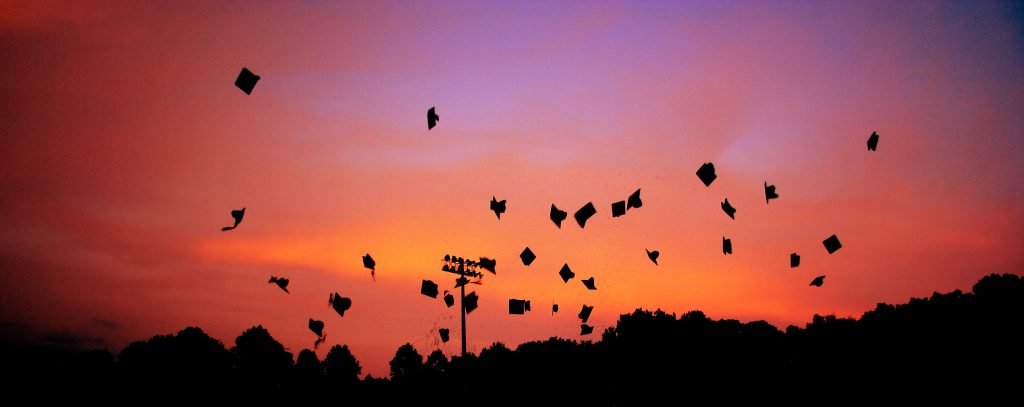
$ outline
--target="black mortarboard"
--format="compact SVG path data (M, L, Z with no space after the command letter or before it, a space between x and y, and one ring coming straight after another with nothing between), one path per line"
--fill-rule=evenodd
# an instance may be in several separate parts
M571 279L575 277L575 273L573 273L569 267L566 262L566 265L565 263L561 269L560 268L559 274L565 283L566 283Z
M731 239L730 239L723 237L723 253L729 255L727 254L732 254L733 249L732 248L732 244Z
M289 294L287 287L289 283L289 282L288 278L271 276L269 282L267 283L273 283L277 285L284 291Z
M222 228L222 231L227 231L235 229L239 225L243 218L245 211L244 206L242 209L236 210L231 210L231 215L234 220L234 224L231 226Z
M710 185L717 177L715 173L715 169L713 164L709 162L704 164L700 167L696 173L699 178L706 186L710 186Z
M792 253L790 256L790 260L791 268L794 268L799 266L800 262L800 256L796 253Z
M593 216L597 212L595 207L591 201L587 204L577 211L574 215L574 217L581 228L584 228L586 223L589 218Z
M323 337L324 322L310 318L308 324L308 328L319 337Z
M364 254L362 258L363 263L364 267L368 269L373 270L375 269L375 264L376 264L373 258L368 254Z
M440 337L442 341L442 342L447 343L449 340L449 329L445 328L440 328L438 331Z
M640 194L641 190L638 189L628 197L627 202L627 209L639 208L642 207L643 203L641 199Z
M775 185L769 185L765 182L764 186L766 199L766 203L767 203L772 199L776 199L780 196L776 193L776 189Z
M472 292L464 297L463 303L465 308L465 312L468 314L477 308L478 304L478 295L474 292Z
M658 259L660 255L660 252L656 250L653 251L645 249L649 258L654 264L658 265Z
M431 107L428 111L427 114L428 126L428 130L429 130L435 127L437 122L439 121L439 117L436 113L435 111L435 107Z
M725 198L724 202L722 202L721 206L723 210L730 218L735 219L735 217L736 209L732 207L727 198L726 200Z
M429 297L436 298L439 292L438 285L430 280L422 280L421 289L421 294Z
M583 321L581 322L586 323L591 315L593 308L593 306L591 306L583 305L581 310L577 317Z
M497 201L493 195L490 204L490 208L496 215L499 220L502 213L506 212L506 200Z
M875 151L879 140L879 136L877 132L873 132L869 138L867 142L867 146L869 151Z
M618 217L626 214L626 201L619 201L611 204L612 217Z
M567 212L563 211L559 209L552 203L550 213L550 218L556 225L556 226L560 228L561 224L568 216Z
M815 278L809 285L812 286L821 287L823 284L825 276L823 275Z
M829 254L831 254L840 249L842 245L836 235L833 235L823 241L823 243Z
M525 300L525 310L528 312L532 311L531 310L531 304L530 300Z
M528 309L528 301L524 300L516 299L509 299L509 314L524 314Z
M526 247L520 255L522 261L525 266L529 266L536 259L535 255L529 247Z
M260 76L256 75L247 69L248 68L243 67L238 77L235 82L235 86L240 89L248 95L250 95L256 84L260 80Z
M585 285L587 289L592 290L596 290L595 280L593 276L591 278L583 280L580 281Z
M346 297L342 297L337 293L332 293L329 297L329 303L332 307L339 315L343 317L345 312L351 307L352 303L351 299Z
M558 304L552 304L552 314L557 313L558 311Z
M479 267L480 267L492 273L492 274L496 274L496 260L485 257L479 257Z
M459 287L464 286L469 283L469 279L464 276L461 276L456 279L456 283L454 287L454 288L458 288Z
M444 301L447 307L451 308L454 304L454 297L451 293L446 290L444 292Z
M581 331L580 335L588 335L592 333L594 329L592 326L585 324L581 324Z

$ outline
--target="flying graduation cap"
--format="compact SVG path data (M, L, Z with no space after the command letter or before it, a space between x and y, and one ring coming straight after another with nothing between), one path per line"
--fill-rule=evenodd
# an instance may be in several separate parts
M440 337L442 341L442 342L447 343L449 340L449 329L445 328L440 328L438 331Z
M490 204L490 208L496 215L499 220L502 213L506 212L506 200L497 201L493 195Z
M639 208L643 206L643 203L640 196L641 189L638 189L628 197L627 202L627 209Z
M535 254L532 251L529 247L526 247L520 255L522 261L525 266L530 266L536 258Z
M800 256L796 253L792 253L790 256L790 262L791 268L795 268L799 266L800 262Z
M567 283L569 280L575 277L575 273L571 271L569 267L566 262L562 267L559 272L560 277L563 279L563 282Z
M840 249L842 246L837 236L834 234L822 242L830 255Z
M317 339L314 344L314 348L315 348L326 339L323 331L324 327L324 322L310 318L308 323L308 327L310 331L317 335Z
M480 257L477 264L482 268L492 273L492 274L496 274L496 260L485 257Z
M653 251L645 249L646 252L648 257L654 264L658 265L658 259L660 255L660 252L656 250Z
M558 228L560 228L561 224L568 216L567 212L563 211L559 209L552 203L550 213L550 219L555 223Z
M559 310L558 304L552 304L552 315L553 315L558 312L558 308Z
M371 272L371 276L375 282L375 266L376 264L373 258L367 253L362 257L362 261L365 268L369 269Z
M250 95L256 84L260 80L260 76L256 75L252 72L247 69L248 68L243 67L238 77L235 82L235 86L240 89L248 95Z
M812 286L821 287L823 284L825 277L824 275L815 278L809 285Z
M478 297L475 292L471 292L470 294L465 296L463 303L465 308L465 312L468 314L470 313L478 307Z
M231 226L222 228L222 232L232 230L238 227L244 216L245 208L237 210L231 210L231 215L234 220L234 224Z
M287 287L289 282L288 278L271 276L268 283L273 283L280 287L284 292L289 293Z
M352 303L351 299L346 297L342 297L336 292L329 295L329 303L332 307L339 315L339 316L344 317L344 312L351 308Z
M698 170L696 174L706 187L711 185L711 184L717 177L713 163L708 162L703 164Z
M451 308L454 304L454 297L449 291L445 290L444 293L444 301L447 307Z
M626 214L627 209L627 205L626 201L618 201L611 205L612 217L618 217Z
M581 324L581 331L580 335L582 336L591 334L592 333L594 329L592 326L585 324Z
M427 111L428 131L435 127L437 122L439 121L439 117L435 111L435 107L432 107Z
M526 312L530 311L530 300L510 299L509 302L509 314L521 315Z
M731 239L730 239L723 237L723 253L727 255L731 255L733 250L732 248L732 244Z
M876 151L877 145L879 140L879 136L877 132L873 132L870 136L867 142L867 146L868 150L872 151Z
M722 202L721 206L724 212L731 218L735 220L735 216L736 210L734 207L732 207L727 198L726 200L725 198L724 202Z
M590 277L592 278L586 279L581 281L585 287L589 290L597 290L596 288L595 281L594 277Z
M597 213L596 209L592 202L588 202L588 203L577 211L574 215L575 219L581 228L584 228L587 220Z
M469 283L469 279L464 276L461 276L456 279L456 283L454 287L455 288L456 288L464 286Z
M579 314L578 313L578 318L580 318L583 323L586 323L589 319L593 310L593 306L591 306L583 305L581 310Z
M766 204L772 199L776 199L780 197L776 192L776 185L769 185L765 181L764 185L766 200Z
M430 280L422 280L421 287L421 294L433 298L437 298L438 293L439 293L437 284Z

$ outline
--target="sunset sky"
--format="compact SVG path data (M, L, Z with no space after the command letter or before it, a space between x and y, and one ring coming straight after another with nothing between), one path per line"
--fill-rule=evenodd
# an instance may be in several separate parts
M240 332L259 323L294 353L314 345L307 318L326 321L327 345L348 344L368 374L385 375L397 346L411 341L422 354L439 347L449 355L459 352L457 308L419 294L421 280L430 279L449 289L454 276L439 271L444 253L496 258L498 271L475 287L481 306L468 317L470 352L500 341L510 346L553 336L594 340L622 314L640 307L680 313L699 308L711 317L803 325L815 314L858 316L877 304L970 287L984 274L1023 271L1024 242L1024 6L1007 2L411 2L65 2L0 0L0 328L4 336L42 342L69 342L118 352L130 342L196 325L230 347ZM613 219L609 205L641 187L645 206ZM594 305L595 334L581 338L576 314L582 304ZM249 96L233 85L242 66L263 77ZM341 319L327 304L331 291L352 298L353 308ZM534 310L525 316L507 315L508 298L531 299ZM581 230L570 216L589 201L599 213ZM703 162L714 162L719 178L708 188L694 174ZM571 214L559 230L547 217L551 203ZM291 278L290 295L267 283L271 274ZM492 196L508 201L500 222L487 206ZM241 206L248 210L238 230L221 233ZM836 233L844 248L829 256L821 241ZM762 183L776 184L781 197L766 205ZM360 261L366 252L377 260L376 283ZM556 272L567 262L578 276L565 285ZM517 255L528 245L538 257L528 268ZM439 126L427 131L426 110L436 105ZM882 136L877 151L868 152L865 142L874 130ZM733 221L719 207L725 197L738 209ZM435 329L451 328L453 341L440 344ZM722 255L722 236L733 239L734 255ZM660 250L660 267L648 261L644 249ZM598 291L587 291L578 280L595 276ZM803 256L800 268L789 268L790 252ZM820 289L807 285L817 275L828 276ZM552 301L563 311L551 316Z

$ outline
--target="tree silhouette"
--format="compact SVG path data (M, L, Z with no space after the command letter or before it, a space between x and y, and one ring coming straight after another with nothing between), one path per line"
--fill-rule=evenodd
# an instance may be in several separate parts
M243 332L235 341L235 346L230 350L236 357L236 365L243 387L253 388L265 390L279 389L283 379L287 374L292 365L292 355L261 326L255 326Z
M392 381L396 383L407 383L415 381L422 368L423 362L423 358L415 349L411 344L407 343L397 349L395 356L389 363Z
M124 377L136 388L142 390L169 387L178 387L193 391L200 391L215 388L218 381L229 376L232 363L232 356L225 348L222 343L210 337L197 327L188 327L175 334L154 336L148 340L130 343L119 355L119 367Z
M352 386L358 383L362 368L347 346L348 345L334 345L329 351L324 359L323 364L328 383L346 387Z

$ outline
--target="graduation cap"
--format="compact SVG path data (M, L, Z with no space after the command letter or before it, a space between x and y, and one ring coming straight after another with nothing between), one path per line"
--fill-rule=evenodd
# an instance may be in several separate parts
M823 241L823 243L829 254L831 254L840 249L842 245L836 235L833 235Z
M569 267L566 262L566 265L565 263L561 269L560 268L559 274L565 283L566 283L571 279L575 277L575 273L573 273Z
M581 228L584 228L586 223L589 218L593 216L597 212L595 207L591 201L587 204L577 211L574 215L574 217Z
M459 287L464 286L469 283L469 279L464 276L461 276L456 279L456 283L454 287L454 288L458 288Z
M363 263L364 267L371 271L371 276L375 282L375 262L373 258L367 253L362 258Z
M722 202L721 206L723 210L730 218L735 219L735 217L736 209L732 207L727 198L726 200L725 198L724 202Z
M640 194L641 190L638 189L628 197L627 202L627 209L639 208L642 207L643 203L641 199Z
M764 186L766 199L766 203L768 203L771 199L775 199L779 198L779 196L776 192L776 186L774 185L769 185L765 182Z
M524 314L526 311L530 311L530 301L526 300L514 299L509 299L509 314Z
M447 307L451 308L454 304L454 297L451 293L446 290L444 292L444 301Z
M592 326L585 324L581 324L581 331L580 335L582 336L584 335L588 335L592 333L594 329Z
M439 116L435 113L435 107L432 107L427 111L428 130L434 128L439 120Z
M577 317L583 321L581 322L585 323L588 321L593 309L593 306L591 306L583 305L581 310Z
M233 226L225 227L222 228L222 231L227 231L235 229L239 225L243 218L245 211L244 206L242 209L236 210L231 210L231 215L234 220Z
M449 329L445 328L440 328L438 331L440 337L442 341L442 342L447 343L449 340Z
M311 331L319 337L323 337L324 322L310 318L308 323L308 327L310 331Z
M581 280L581 282L585 285L587 289L592 290L597 290L596 288L594 276L590 278L585 280Z
M723 237L723 253L728 255L733 253L732 252L732 244L731 239L730 239Z
M490 208L496 215L499 220L502 213L506 212L506 200L497 201L493 195L490 204Z
M536 259L535 255L528 246L520 255L522 261L525 266L529 266Z
M438 292L438 285L430 280L422 280L421 287L421 294L433 298L437 298Z
M556 226L560 228L561 224L568 216L567 212L563 211L559 209L552 203L550 213L550 218L556 225Z
M709 162L702 165L698 170L696 174L699 178L706 186L710 186L711 184L717 177L714 166L712 163Z
M792 253L790 256L790 262L791 268L794 268L799 266L800 262L800 256L796 253Z
M267 283L273 283L278 285L281 289L287 293L289 293L287 287L289 283L289 281L287 278L271 276L269 282Z
M474 292L472 292L468 295L466 295L463 301L465 311L468 315L470 313L478 307L478 295Z
M617 217L625 215L627 210L626 201L618 201L611 205L612 216Z
M343 317L345 312L346 311L351 308L352 303L351 299L346 297L341 297L337 292L330 294L329 303L332 307L339 315Z
M496 274L496 260L485 257L480 257L479 260L478 265L482 268L492 273L492 274Z
M552 315L558 312L558 304L552 304Z
M256 84L260 80L260 76L256 75L247 69L248 68L243 67L238 77L235 82L235 86L240 89L248 95L250 95Z
M654 266L657 266L657 256L662 255L662 253L661 253L656 250L653 251L645 249L643 250L647 252L647 258L650 258L651 261L654 261Z
M821 287L823 284L825 276L823 275L815 278L809 285L812 286Z
M869 151L875 151L879 140L879 136L877 132L873 132L870 136L867 142L867 146Z

